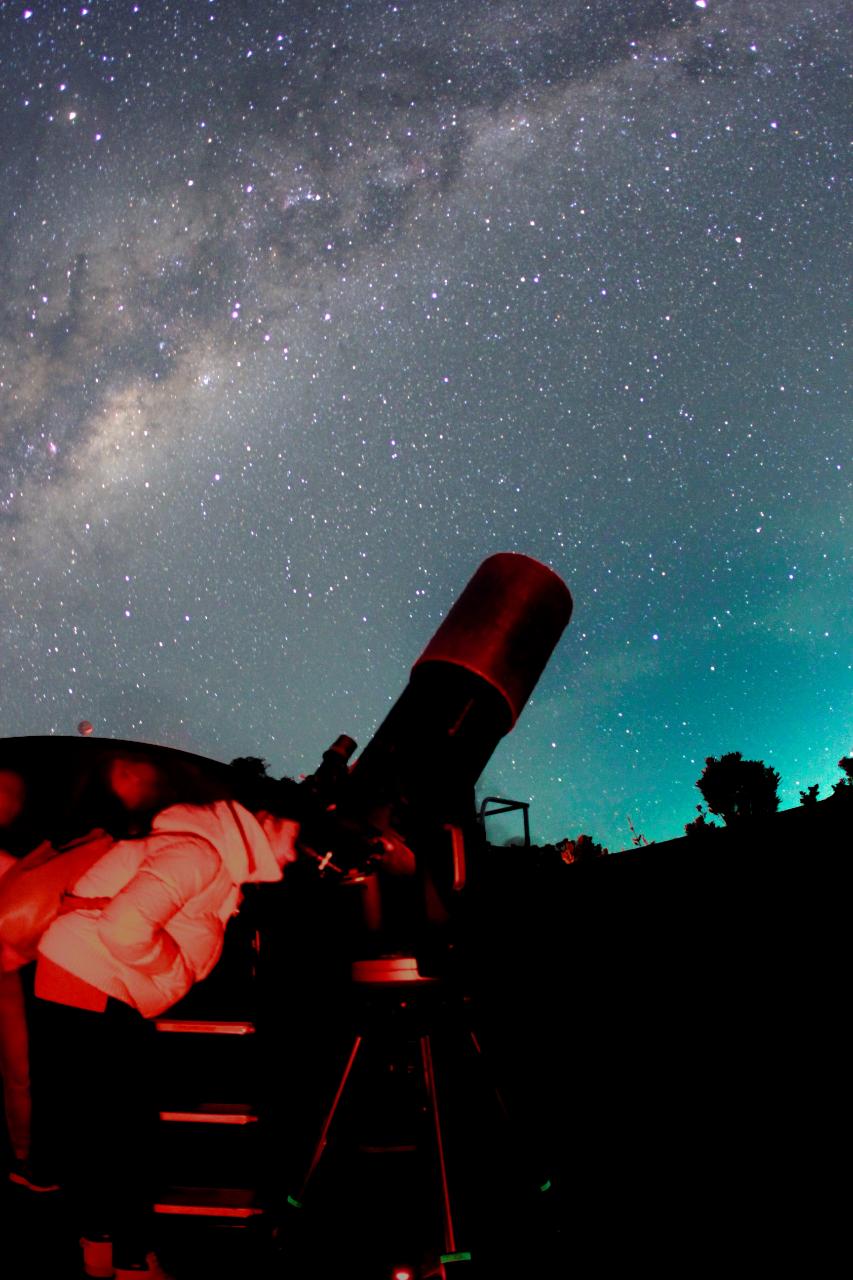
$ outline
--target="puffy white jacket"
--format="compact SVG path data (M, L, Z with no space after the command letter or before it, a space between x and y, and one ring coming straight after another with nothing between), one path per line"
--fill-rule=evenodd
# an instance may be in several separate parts
M269 817L263 823L237 803L222 801L209 806L175 805L161 812L153 821L151 834L144 839L119 841L73 886L76 896L112 898L105 910L73 910L54 921L41 940L38 951L58 965L107 994L134 1006L146 1017L157 1016L186 994L193 984L210 973L221 953L227 920L240 908L242 883L281 880L285 863L295 859L294 839L296 824Z

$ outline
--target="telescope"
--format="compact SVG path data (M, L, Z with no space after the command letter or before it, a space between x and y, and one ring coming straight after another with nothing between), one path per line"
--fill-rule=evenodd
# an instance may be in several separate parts
M463 1018L442 995L445 977L459 977L447 928L467 878L466 834L475 817L474 786L501 739L515 724L572 614L572 595L555 572L529 557L504 552L484 560L412 667L408 684L355 763L347 766L357 744L343 735L328 750L318 771L302 784L315 803L324 807L326 826L301 823L304 844L320 833L329 843L308 850L321 864L354 862L341 881L361 886L361 917L352 938L351 984L356 1005L354 1041L304 1174L293 1185L277 1235L285 1248L305 1201L365 1037L380 1044L403 1040L409 1071L421 1071L425 1114L431 1118L436 1201L441 1208L442 1248L418 1274L446 1278L448 1265L472 1260L458 1231L451 1194L460 1185L448 1160L433 1039L445 1042ZM482 1057L478 1038L471 1027L459 1047ZM532 1179L541 1194L552 1186L549 1177ZM495 1096L506 1125L510 1121L499 1091Z
M515 725L572 614L572 596L559 576L540 562L519 553L498 553L481 564L415 662L406 688L353 765L347 765L357 744L344 734L328 749L318 770L301 784L314 803L303 814L303 850L325 868L330 867L366 885L365 872L379 870L385 898L406 899L407 891L389 882L411 873L423 888L427 917L436 922L445 914L448 896L464 887L466 877L465 834L474 819L474 786L500 741ZM373 882L365 888L365 921L374 932L389 923Z

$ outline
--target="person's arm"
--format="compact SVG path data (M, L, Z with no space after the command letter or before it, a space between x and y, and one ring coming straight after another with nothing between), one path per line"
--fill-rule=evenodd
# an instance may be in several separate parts
M84 846L93 854L92 867L96 864L100 856L110 851L116 843L115 839L102 828L95 828L60 847L59 852L63 854L81 850ZM59 916L77 910L101 910L110 904L111 896L88 896L75 894L73 888L65 891L60 900ZM91 866L81 873L81 879L91 870Z
M213 844L195 835L177 835L167 844L163 845L163 836L155 837L159 846L142 864L138 872L111 901L101 916L98 928L99 938L118 960L150 976L165 972L181 959L180 949L167 930L168 923L189 901L213 882L222 864Z

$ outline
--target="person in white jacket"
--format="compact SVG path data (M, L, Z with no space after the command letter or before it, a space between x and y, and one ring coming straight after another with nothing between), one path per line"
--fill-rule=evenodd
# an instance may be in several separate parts
M77 1202L86 1240L106 1235L112 1238L116 1280L165 1275L149 1247L148 1218L152 1164L150 1147L157 1120L151 1095L150 1040L153 1019L171 1007L212 970L221 953L227 921L240 909L243 884L281 881L285 866L296 859L297 823L265 812L253 814L236 802L223 800L205 806L174 804L155 816L146 837L119 841L75 884L68 908L47 930L40 943L35 987L50 1043L56 1048L42 1092L53 1097L63 1138L64 1179Z
M242 884L280 881L285 864L296 859L296 823L267 813L254 815L234 801L220 801L208 806L174 805L155 816L148 837L119 841L76 883L68 910L51 925L40 942L36 994L51 999L45 976L56 966L100 993L102 1005L109 996L129 1004L147 1018L156 1017L181 999L195 983L210 973L221 953L227 921L240 908Z

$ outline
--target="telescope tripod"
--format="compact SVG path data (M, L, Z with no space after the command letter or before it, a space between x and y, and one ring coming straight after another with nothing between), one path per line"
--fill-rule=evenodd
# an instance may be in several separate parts
M470 1222L459 1206L465 1198L459 1156L470 1158L477 1145L469 1131L464 1149L454 1147L460 1140L461 1118L449 1124L445 1078L439 1080L434 1057L434 1040L456 1033L458 1057L466 1044L481 1085L486 1087L486 1068L479 1041L466 1019L459 1017L462 994L448 992L443 980L420 975L415 957L398 955L353 963L352 980L359 1004L356 1033L306 1170L287 1202L291 1217L301 1214L310 1186L329 1142L333 1124L345 1097L354 1102L363 1083L353 1078L357 1060L369 1055L372 1046L384 1037L386 1046L407 1050L409 1075L419 1077L420 1098L410 1089L409 1105L421 1113L421 1127L428 1129L433 1185L428 1194L434 1218L433 1232L441 1237L441 1248L428 1245L418 1266L401 1266L386 1272L372 1270L369 1275L399 1277L403 1280L452 1280L485 1276L483 1251L472 1246ZM511 1118L500 1091L492 1085L493 1108L501 1119L502 1131L532 1167L533 1161L513 1128ZM361 1152L390 1153L420 1150L419 1145L400 1141L399 1132L391 1142L360 1147ZM528 1180L532 1201L554 1201L551 1181L537 1174ZM517 1213L519 1197L515 1196L512 1213ZM465 1127L472 1129L470 1112Z

